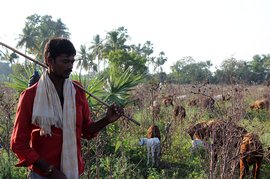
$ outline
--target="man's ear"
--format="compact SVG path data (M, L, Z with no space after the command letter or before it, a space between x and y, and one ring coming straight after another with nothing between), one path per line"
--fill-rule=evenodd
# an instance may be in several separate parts
M46 64L49 68L50 65L52 65L54 59L52 57L48 57L44 60L46 60Z

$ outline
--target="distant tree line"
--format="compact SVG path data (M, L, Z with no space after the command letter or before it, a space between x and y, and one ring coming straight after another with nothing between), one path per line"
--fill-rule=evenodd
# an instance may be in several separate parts
M184 57L177 61L170 67L171 71L169 74L163 71L163 66L168 59L163 51L159 52L157 56L154 55L154 46L149 40L142 44L134 44L128 45L128 41L130 37L125 27L120 27L110 31L103 37L97 34L93 36L89 46L85 45L81 45L77 52L76 67L80 75L84 72L84 74L110 73L116 76L120 76L128 67L132 69L134 74L147 74L148 78L156 80L160 82L168 82L182 84L201 83L207 81L214 84L218 84L222 83L227 84L237 83L254 84L260 84L269 81L270 55L254 55L252 60L238 60L233 57L224 60L219 67L213 70L213 65L210 60L204 61L199 61L194 59L190 56ZM70 33L68 29L61 19L54 21L50 15L42 16L35 14L26 18L25 26L18 38L17 48L23 49L26 54L34 56L38 60L42 61L43 48L49 37L53 36L70 38ZM0 74L8 75L10 73L18 73L20 68L19 65L24 65L28 63L26 60L24 64L18 64L18 55L9 52L0 48ZM12 64L7 66L6 62Z

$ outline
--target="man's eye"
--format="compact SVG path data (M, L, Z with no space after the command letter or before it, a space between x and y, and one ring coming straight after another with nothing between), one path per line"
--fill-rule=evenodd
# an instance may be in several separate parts
M74 61L75 60L63 60L64 65L65 64L72 63L73 65Z

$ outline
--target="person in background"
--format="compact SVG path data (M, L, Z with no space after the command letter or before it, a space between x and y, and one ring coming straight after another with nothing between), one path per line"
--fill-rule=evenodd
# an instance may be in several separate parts
M76 51L71 41L64 38L52 38L46 44L44 51L45 62L48 68L43 73L37 83L33 84L21 93L19 99L10 145L12 150L20 160L16 166L23 167L28 167L30 170L28 178L37 179L53 178L58 179L78 179L84 170L82 154L81 139L83 138L90 139L96 136L100 130L109 124L114 122L120 118L124 113L123 108L113 104L108 108L105 117L95 122L91 120L91 115L86 96L84 91L74 84L81 85L79 82L70 80L69 77L72 71Z
M30 78L28 85L28 87L29 87L36 83L36 81L37 83L40 77L39 72L35 69L33 74Z

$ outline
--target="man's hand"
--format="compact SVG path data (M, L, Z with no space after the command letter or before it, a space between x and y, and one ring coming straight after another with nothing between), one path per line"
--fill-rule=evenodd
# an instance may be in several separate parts
M52 172L47 175L48 178L51 179L67 179L67 176L66 178L65 174L58 170L54 168Z
M117 120L122 116L124 115L124 111L123 108L115 104L112 104L108 109L106 115L106 117L109 123L115 122Z

